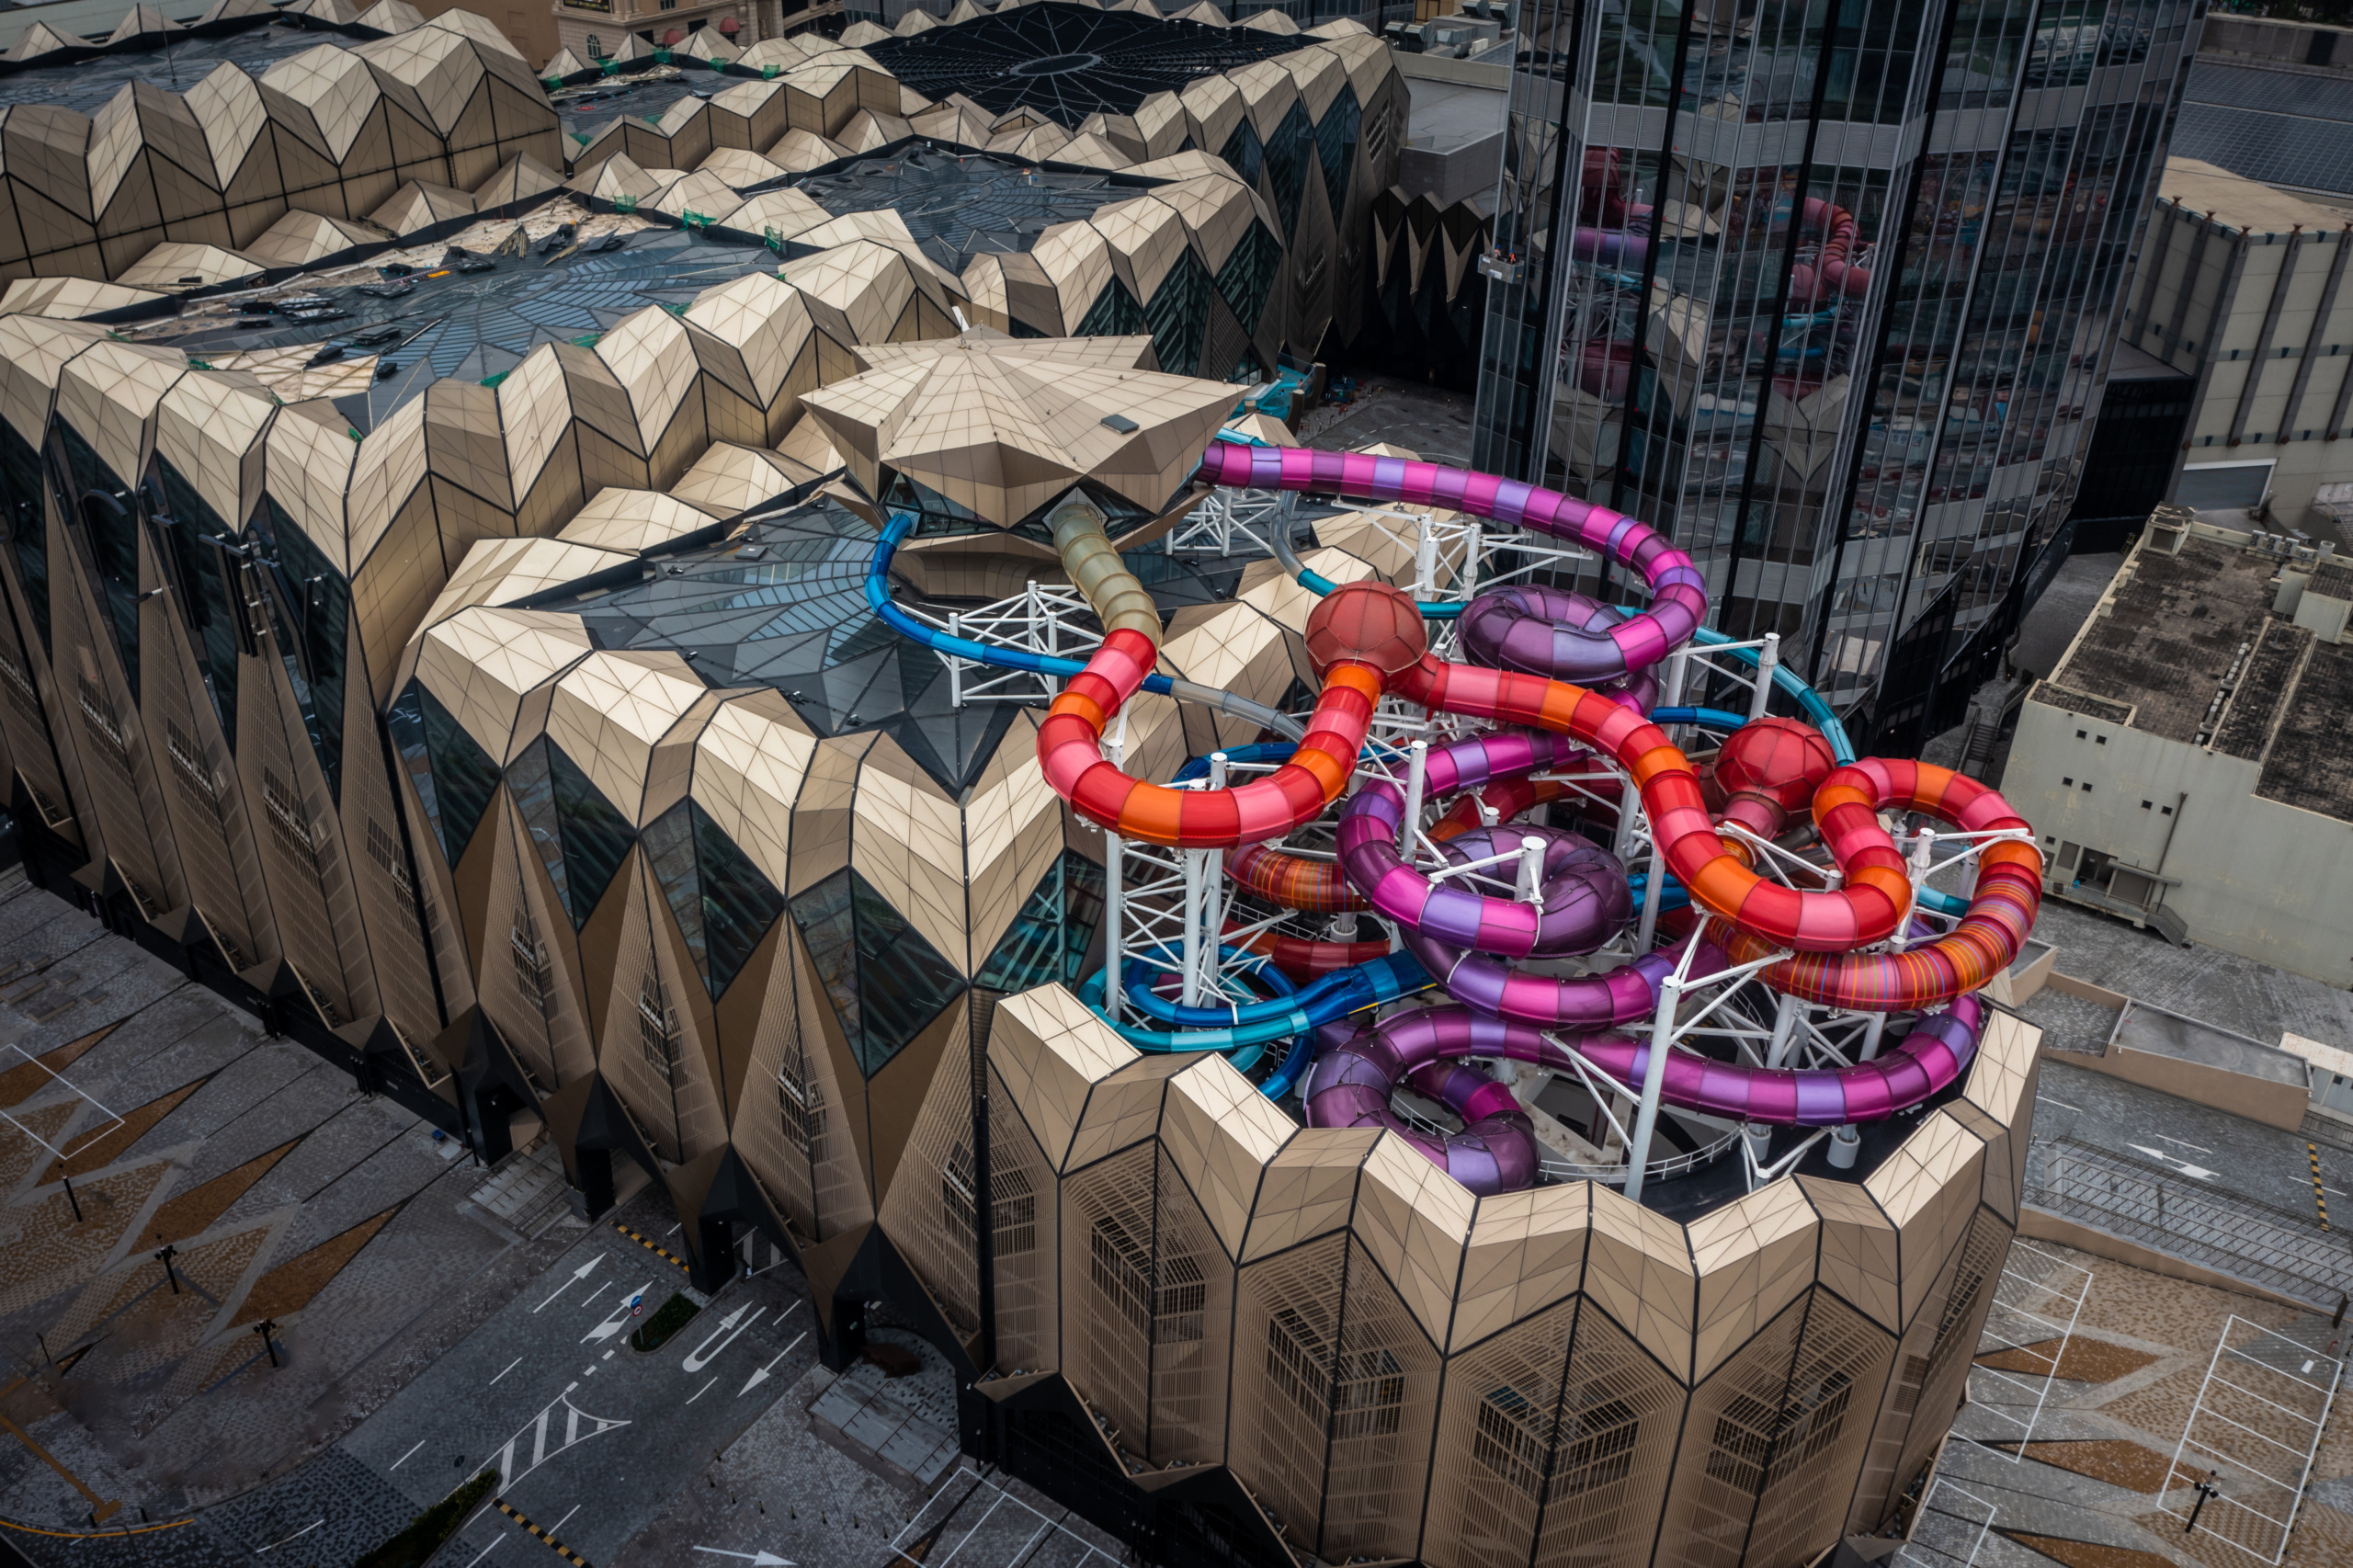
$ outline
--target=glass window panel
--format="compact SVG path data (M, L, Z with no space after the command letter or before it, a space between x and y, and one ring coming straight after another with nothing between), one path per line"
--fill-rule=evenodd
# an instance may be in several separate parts
M549 762L550 743L543 737L530 744L506 770L507 787L527 831L566 910L573 906L567 888L568 875Z
M870 1078L964 990L964 983L949 961L857 872L846 869L791 901L790 909L861 1069Z
M51 651L46 528L38 453L12 426L0 420L0 520L5 520L9 542L36 629L45 653Z
M290 673L299 673L295 689L302 699L306 726L329 787L338 800L350 615L350 586L302 529L271 499L257 518L261 532L276 549L277 560L264 564L273 574L293 619L292 634L300 639L299 659L290 663Z
M576 928L585 925L617 873L636 836L630 821L603 796L588 778L560 748L545 741L556 819L562 825L563 858L569 865L567 903Z
M242 610L233 600L220 545L234 546L234 533L167 460L156 459L156 474L168 509L168 523L161 531L202 676L228 744L233 751L237 733L236 714L237 677L241 642L233 616Z
M69 424L57 424L74 492L67 515L81 517L86 528L99 585L100 604L112 631L134 699L141 689L138 599L137 501L128 487Z
M465 850L499 783L499 772L492 759L432 695L414 679L387 710L388 728L448 860L454 865Z
M1264 309L1282 254L1281 244L1255 219L1214 279L1219 293L1245 332L1254 331Z
M1026 901L1013 924L983 964L974 983L982 989L1007 993L1025 991L1052 981L1074 986L1083 978L1086 960L1103 915L1104 873L1098 865L1074 850L1065 850Z

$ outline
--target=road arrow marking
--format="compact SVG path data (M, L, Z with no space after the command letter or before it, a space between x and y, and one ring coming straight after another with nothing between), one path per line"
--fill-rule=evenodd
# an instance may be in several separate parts
M2181 1159L2170 1153L2143 1145L2131 1144L2130 1147L2179 1171L2183 1174L2202 1181L2211 1180L2217 1173Z
M635 1292L620 1301L615 1310L615 1314L590 1330L581 1343L599 1343L620 1333L629 1324L632 1310L642 1301L653 1284L651 1279Z
M792 1561L779 1557L764 1551L744 1552L697 1545L692 1549L699 1552L741 1559L752 1563L754 1568L798 1568Z
M720 1354L764 1312L767 1308L752 1308L746 1303L739 1306L720 1324L717 1330L683 1361L683 1369L689 1373L699 1371ZM746 1311L751 1312L751 1319L745 1319Z
M598 1265L606 1256L600 1252L585 1263L561 1286L533 1310L534 1314L551 1303L574 1285L585 1278Z
M805 1330L790 1345L766 1366L755 1370L740 1391L737 1397L741 1397L771 1376L771 1369L791 1353L806 1336Z

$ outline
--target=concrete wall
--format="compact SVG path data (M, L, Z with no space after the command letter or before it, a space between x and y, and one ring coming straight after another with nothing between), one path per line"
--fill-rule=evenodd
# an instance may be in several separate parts
M2300 1310L2309 1310L2311 1305L2178 1258L2037 1207L2022 1206L2018 1234L2020 1238L2052 1242L2169 1278L2227 1290Z
M2343 987L2353 980L2353 825L2255 796L2258 764L2070 713L2029 699L2024 706L2000 790L2019 812L2034 824L2048 858L2067 840L2105 852L2124 865L2179 880L2164 902L2189 924L2189 938ZM2179 821L2167 849L2165 806L2177 804Z
M2317 486L2353 479L2353 447L2326 438L2353 358L2353 276L2339 284L2325 319L2320 312L2340 250L2352 242L2339 214L2218 171L2188 189L2170 192L2154 209L2141 260L2125 290L2125 339L2200 381L2179 464L2271 460L2271 516L2284 525L2303 526ZM2256 392L2242 412L2241 401L2252 377Z

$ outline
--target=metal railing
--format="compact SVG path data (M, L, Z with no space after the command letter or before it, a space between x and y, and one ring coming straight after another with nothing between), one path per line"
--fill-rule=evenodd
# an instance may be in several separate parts
M2039 1180L2029 1179L2026 1202L2328 1311L2353 1284L2353 1250L2344 1238L2320 1231L2313 1219L2251 1199L2234 1196L2158 1166L2089 1145L2061 1139L2049 1146Z

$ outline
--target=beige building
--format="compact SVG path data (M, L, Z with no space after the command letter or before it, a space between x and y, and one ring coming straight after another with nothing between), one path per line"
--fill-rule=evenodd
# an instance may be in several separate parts
M2353 720L2353 645L2346 636L2353 604L2353 566L2308 548L2297 552L2277 535L2222 529L2172 506L2160 509L2050 677L2033 686L2023 706L2001 790L2042 836L2049 894L2106 910L2182 940L2239 953L2340 986L2353 983L2353 788L2345 765L2345 737Z
M2197 380L2168 498L2228 527L2309 528L2321 488L2352 480L2353 379L2353 290L2347 276L2353 211L2283 192L2205 163L2178 157L2168 160L2138 267L2124 295L2122 340Z

